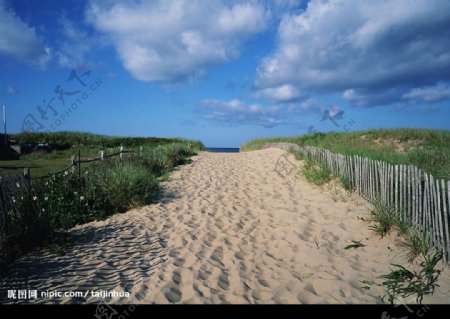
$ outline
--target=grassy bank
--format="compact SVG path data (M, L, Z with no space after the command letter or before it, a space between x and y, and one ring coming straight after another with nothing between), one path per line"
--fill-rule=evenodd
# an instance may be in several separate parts
M252 140L245 144L242 149L248 151L260 149L264 144L268 143L287 142L297 144L301 146L314 146L326 148L335 153L364 156L373 159L385 161L391 164L413 164L437 178L441 178L450 179L450 131L419 129L381 129L377 130L373 130L354 132L337 133L333 132L329 133L317 133L310 135L304 135L293 137L283 137Z
M80 154L82 160L99 157L101 150L106 150L107 154L118 152L120 146L124 146L128 150L137 152L141 146L148 150L156 147L175 143L190 144L199 149L205 149L201 142L177 138L132 137L121 137L109 136L80 132L50 132L48 133L23 133L10 135L10 139L20 143L43 143L63 145L68 148L54 152L49 152L41 151L23 155L19 160L0 161L0 174L13 175L21 175L25 167L30 168L31 176L43 176L62 169L68 166L72 155L78 156Z
M3 184L2 192L7 188L7 195L3 198L7 213L2 216L5 221L0 235L1 242L0 267L7 264L12 260L38 246L53 242L67 230L76 225L106 218L114 214L123 212L131 208L149 204L154 201L159 182L175 167L190 162L189 157L203 149L201 143L183 140L177 142L155 145L144 144L142 155L136 154L128 154L121 161L118 157L81 165L81 171L66 171L60 174L41 178L31 178L31 188L22 180L15 180L9 177L7 186Z

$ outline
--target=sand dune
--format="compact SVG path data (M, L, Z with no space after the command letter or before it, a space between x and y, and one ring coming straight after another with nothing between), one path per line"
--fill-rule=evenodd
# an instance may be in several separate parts
M369 291L360 290L362 280L372 279L388 271L390 262L406 263L403 252L396 247L393 238L378 238L359 217L366 217L371 207L359 197L338 190L324 191L307 183L297 173L301 163L280 149L267 149L248 153L224 154L203 152L193 158L193 163L182 167L172 173L169 180L163 184L159 203L114 216L104 221L91 223L77 227L71 232L78 237L78 244L65 255L61 256L45 250L32 253L18 260L2 283L1 303L14 302L5 298L4 289L26 289L71 291L100 290L128 291L131 297L106 298L111 303L365 303L376 303L382 290L375 288ZM444 267L436 294L425 298L425 303L446 303L450 294L450 279L448 267ZM99 302L99 297L87 296L76 298L39 298L34 301L21 302L60 303ZM291 172L275 170L280 158L296 166ZM359 240L367 246L352 250L343 249L354 240Z

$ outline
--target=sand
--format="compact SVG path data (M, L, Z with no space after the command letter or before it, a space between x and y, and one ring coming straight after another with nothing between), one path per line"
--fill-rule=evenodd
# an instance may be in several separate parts
M348 194L340 188L332 187L324 190L305 181L298 173L302 163L283 150L273 148L243 153L200 153L191 164L178 167L162 185L159 203L113 216L106 220L78 226L71 231L78 241L63 256L45 249L31 253L16 261L2 284L1 303L61 303L100 302L102 298L91 294L90 290L114 291L118 296L105 299L110 303L194 303L198 304L239 303L340 303L379 303L377 296L384 294L382 288L375 287L368 291L361 289L361 280L371 280L389 271L389 264L396 261L408 266L404 252L395 243L396 236L381 238L368 229L367 217L371 206L354 194ZM5 289L37 289L39 294L46 291L71 292L90 292L85 296L23 300L7 299ZM450 295L449 267L440 264L443 270L437 291L424 299L424 303L447 303ZM356 249L344 250L354 240L360 241L367 246Z

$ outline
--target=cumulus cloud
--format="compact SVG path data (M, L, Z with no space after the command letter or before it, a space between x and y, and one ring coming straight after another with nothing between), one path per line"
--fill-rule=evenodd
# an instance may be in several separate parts
M227 101L212 99L201 100L202 111L206 113L205 118L211 120L227 125L233 125L237 124L248 125L255 125L270 128L278 125L295 124L299 124L301 115L309 112L318 111L320 108L319 104L310 99L304 101L299 103L276 105L268 107L255 103L250 103L237 99Z
M267 99L282 102L292 101L298 99L301 95L298 89L291 85L287 84L272 88L271 87L257 91L254 97Z
M6 8L6 5L0 0L0 54L6 55L18 60L27 62L38 65L45 65L50 57L50 49L45 47L41 40L38 37L34 29L21 20L14 12Z
M413 89L403 95L403 99L416 101L431 102L438 102L450 98L450 83L440 82L433 86L426 86Z
M204 73L209 66L227 61L238 57L242 42L249 37L265 30L269 16L268 12L264 6L256 2L195 0L191 1L184 1L178 0L130 1L114 3L108 1L92 0L86 13L87 19L96 29L108 35L125 67L135 78L145 81L156 81L173 82L189 79Z
M208 113L205 117L206 119L217 121L227 125L242 124L255 125L267 127L271 127L284 123L280 118L280 111L279 107L274 107L266 108L258 104L247 104L243 101L236 99L225 101L210 99L201 101L201 103Z
M380 103L390 103L403 100L403 96L415 88L433 84L450 78L450 2L446 0L370 0L366 1L352 0L345 1L331 0L311 0L305 10L297 13L284 15L278 29L278 42L275 52L261 61L254 87L260 90L275 89L282 86L291 85L302 91L329 93L341 92L346 99L359 105L376 105Z

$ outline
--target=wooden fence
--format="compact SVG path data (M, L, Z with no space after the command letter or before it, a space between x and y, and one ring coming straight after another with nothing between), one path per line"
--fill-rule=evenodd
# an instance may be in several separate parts
M298 145L289 143L265 144L265 148L276 147L296 153L300 153L314 162L320 164L325 163L334 174L347 180L353 190L371 203L380 200L382 204L389 206L409 225L427 234L430 242L438 251L442 251L444 260L447 264L450 256L450 181L435 178L413 165L392 165L388 163L359 156L335 154L326 149L309 146L302 147Z

